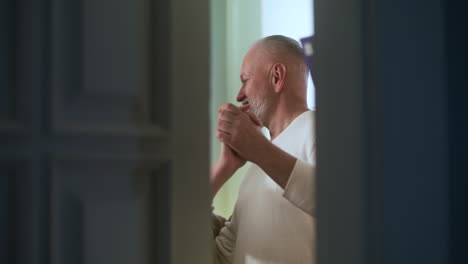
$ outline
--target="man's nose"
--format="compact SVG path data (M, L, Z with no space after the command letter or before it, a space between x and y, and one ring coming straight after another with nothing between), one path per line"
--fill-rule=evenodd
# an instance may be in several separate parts
M242 87L239 91L239 92L236 99L238 102L242 102L245 98L246 97L244 93L243 94L243 90Z

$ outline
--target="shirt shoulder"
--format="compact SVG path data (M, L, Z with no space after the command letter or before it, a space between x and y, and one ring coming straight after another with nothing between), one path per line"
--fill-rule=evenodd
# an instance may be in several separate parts
M299 159L310 162L313 162L315 158L315 111L310 110L303 113L294 120L272 143L276 145L285 151Z

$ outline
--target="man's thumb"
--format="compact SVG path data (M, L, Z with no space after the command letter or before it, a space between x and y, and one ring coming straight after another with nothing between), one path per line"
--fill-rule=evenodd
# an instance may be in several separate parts
M246 104L241 106L240 105L240 110L244 112L248 110L250 108L250 104Z
M247 112L248 115L253 122L258 126L263 126L263 125L259 119L255 114L251 112Z
M248 109L250 109L250 104L248 104L240 106L240 108L243 112L247 113L247 114L252 121L258 126L263 126L263 125L259 119L258 119L256 115L251 112L247 112Z

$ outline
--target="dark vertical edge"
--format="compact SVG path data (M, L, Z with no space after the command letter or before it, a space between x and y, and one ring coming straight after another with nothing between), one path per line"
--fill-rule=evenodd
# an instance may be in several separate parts
M47 32L47 43L46 47L48 51L46 59L48 66L48 75L45 81L47 92L46 92L44 101L45 115L44 124L47 134L52 134L56 121L60 115L59 103L64 99L62 88L60 87L63 86L65 75L64 73L66 69L64 65L64 59L63 55L65 34L63 29L65 25L63 16L65 8L62 6L65 4L58 0L48 0L47 21L48 25Z
M18 33L19 19L18 9L19 1L7 0L3 0L0 4L0 76L0 96L3 96L0 99L0 117L1 121L13 122L17 122L19 117L18 92L17 82L18 68Z
M17 182L16 209L18 218L16 223L19 223L17 235L20 247L17 258L19 263L44 264L48 264L48 253L49 227L48 223L49 217L49 205L48 197L49 183L47 175L47 169L43 158L38 154L36 158L32 158L27 164L26 169L21 168L20 177L16 177Z
M365 124L366 120L364 111L366 107L363 87L366 83L363 56L366 52L363 48L364 35L362 18L363 13L361 0L355 1L315 1L316 21L315 38L316 47L314 57L317 110L317 226L317 257L319 263L363 263L365 259L366 205L365 200L366 177L366 151Z
M44 135L52 125L51 115L52 109L52 96L53 92L52 85L52 54L53 48L51 39L52 35L52 24L53 20L52 15L53 0L44 0L42 4L44 11L44 18L43 20L44 26L43 30L44 34L43 46L42 50L43 54L43 59L42 76L43 76L41 88L39 94L40 106L41 112L40 116L41 124L40 130L42 135Z
M11 16L12 7L11 6L11 1L5 0L0 2L0 88L1 86L0 95L0 120L6 119L10 116L11 108L8 101L10 88L10 53L11 45L10 28L12 27Z
M389 263L445 263L448 251L447 244L447 160L446 109L444 64L445 52L443 42L443 12L440 0L420 1L389 1L381 1L379 18L382 25L379 29L382 52L382 59L378 66L382 68L383 81L381 83L384 129L383 142L383 195L384 239L383 252L385 261Z
M57 175L57 171L56 164L53 159L53 155L49 155L48 160L47 169L49 184L48 189L49 193L48 196L49 200L48 202L49 214L48 218L49 228L49 243L49 248L48 252L49 264L59 264L59 257L60 243L59 239L61 223L58 218L58 216L60 213L59 207L60 201L59 189L60 179Z
M53 74L58 74L63 73L63 86L57 87L55 89L61 89L60 94L63 94L63 98L59 98L60 100L67 99L67 102L71 102L79 93L82 88L83 71L83 37L84 33L83 25L84 13L83 7L84 1L78 0L74 1L55 1L59 9L58 16L54 23L58 23L59 33L55 36L51 36L54 38L54 42L62 46L58 49L63 53L57 54L63 69L54 69L58 71Z
M365 117L364 125L365 151L364 158L366 162L365 171L365 200L365 207L364 211L365 215L365 246L366 250L365 259L365 263L371 264L382 263L382 223L383 219L382 212L382 160L383 156L381 143L383 139L382 135L383 131L382 116L382 104L380 87L381 79L380 69L378 66L380 61L379 54L379 46L378 30L379 26L378 7L378 1L366 0L362 0L363 12L363 19L362 23L363 31L363 62L364 74L363 78L364 82L364 112Z
M32 142L36 142L37 137L41 135L39 131L41 119L40 98L43 91L44 67L44 55L45 25L44 21L45 17L45 10L44 5L46 0L22 0L18 2L19 7L18 10L19 17L18 26L18 69L17 83L18 93L18 112L22 120L26 120L26 125L32 138Z
M66 184L65 181L62 181L57 193L55 199L59 199L57 202L59 208L55 208L60 212L54 216L56 217L55 221L59 222L59 227L57 239L60 240L53 244L58 246L58 248L53 248L52 253L58 255L59 263L76 264L84 264L84 226L83 219L84 215L83 201L77 196L73 192ZM62 177L65 175L59 175Z
M11 189L10 195L9 216L10 227L9 232L9 263L21 264L26 263L31 263L34 258L35 246L35 234L34 225L36 220L34 212L34 206L33 177L31 168L32 162L17 161L15 163L10 183Z
M17 232L19 231L18 224L18 189L20 184L18 184L19 179L19 175L9 168L8 167L7 176L8 189L7 200L7 227L8 225L7 234L7 250L6 255L7 263L17 264L18 262L17 256L18 258L19 235Z
M171 52L170 25L170 0L165 0L159 1L151 0L151 4L152 12L150 21L151 21L151 56L152 60L151 75L152 79L151 84L150 102L151 108L151 121L153 124L157 124L167 129L171 127L171 115L170 111L171 107L170 86L171 88L170 78L171 60L170 56Z
M42 159L33 157L29 160L21 160L13 162L14 166L9 173L8 186L8 263L15 264L48 264L48 227L48 214L49 210L48 199L48 181L45 167Z
M468 60L468 51L467 53L468 42L466 31L468 24L468 18L465 13L468 9L468 1L449 0L445 2L445 22L447 59L448 113L449 155L450 206L449 210L450 224L450 264L457 264L467 263L468 257L468 252L467 248L468 242L468 208L467 204L468 198L468 121L467 117L468 109L468 105L466 101L468 97L468 76L466 73L466 64Z
M156 33L157 31L156 26L157 10L156 4L157 0L148 0L148 8L149 12L148 17L148 30L147 34L149 34L149 45L148 49L149 53L148 68L147 67L149 81L149 85L147 93L148 95L146 99L148 100L145 104L149 106L149 122L156 125L157 121L156 113L157 115L156 104L156 97L157 95L155 90L157 89L156 68L157 55L156 54Z
M62 166L66 166L49 156L47 168L48 182L48 199L47 224L48 244L46 257L49 264L83 264L84 256L84 244L83 216L84 212L83 207L83 201L73 191L73 186L69 186L67 174L63 174Z
M4 162L0 162L0 174L1 172L0 181L0 263L10 263L8 259L9 257L9 222L9 207L10 201L9 196L11 187L9 183L10 173L8 170L8 168Z
M19 109L18 94L18 72L19 68L18 57L19 36L18 31L18 25L20 24L19 7L18 1L9 0L11 1L8 1L11 6L10 21L11 25L8 32L10 39L9 44L9 48L11 52L8 52L8 59L10 68L8 76L9 78L9 86L11 93L10 95L12 103L10 106L11 115L14 120L18 119L20 114L18 113Z
M43 162L34 160L29 161L21 160L9 160L11 161L1 163L2 169L2 175L0 178L1 187L0 228L1 234L0 243L1 247L0 252L0 263L17 264L49 264L48 251L48 231L49 227L48 222L49 209L48 204L48 182Z
M9 92L8 95L11 99L8 104L8 114L12 120L18 120L19 116L18 110L18 81L17 83L18 75L18 66L19 68L18 59L18 34L18 26L20 22L19 9L19 1L10 0L6 0L6 14L7 37L7 46L6 51L7 59L6 80L7 84L6 89Z
M150 216L150 237L149 241L150 245L150 263L171 263L171 247L170 249L171 241L170 242L171 234L171 194L170 192L171 188L171 180L172 172L170 161L162 164L160 169L156 172L152 172L150 176L151 178L151 190L149 214Z
M39 249L39 253L38 264L51 264L50 252L51 238L50 236L51 232L51 174L50 162L44 157L40 157L40 167L38 171L40 172L38 183L39 195L39 209L38 214L39 222L38 226L39 230L38 244L40 248Z

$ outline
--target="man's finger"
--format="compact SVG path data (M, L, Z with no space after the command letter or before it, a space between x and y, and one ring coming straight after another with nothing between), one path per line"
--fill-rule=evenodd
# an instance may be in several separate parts
M263 126L263 125L256 115L254 113L250 112L246 112L250 119L258 126Z
M249 108L250 110L250 104L247 104L240 106L240 110L244 112L246 112Z
M223 143L228 144L230 141L230 137L232 137L228 134L222 131L219 131L219 129L216 133L216 139L217 137L219 141L220 140Z
M231 149L231 151L232 151L241 158L244 159L245 159L233 145L232 145L230 141L228 141L222 143L227 144L225 145ZM230 138L228 139L230 140Z
M220 112L218 115L218 120L222 120L226 121L231 122L235 119L235 115L233 113L229 112Z
M223 121L225 120L220 120L217 127L219 131L222 131L226 133L231 134L230 132L232 128L232 124L231 122Z
M219 114L220 113L225 112L230 112L236 115L240 114L242 112L239 107L235 106L234 105L229 103L224 103L226 104L222 104L218 109Z
M256 115L251 112L246 112L251 108L250 104L245 104L247 105L242 105L240 108L243 112L247 113L251 120L258 126L263 126L263 125Z

